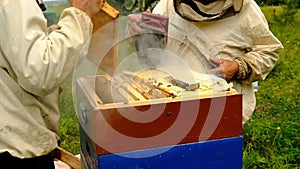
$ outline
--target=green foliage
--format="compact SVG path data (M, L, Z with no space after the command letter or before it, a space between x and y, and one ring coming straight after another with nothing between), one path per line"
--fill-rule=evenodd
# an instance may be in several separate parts
M281 24L292 23L295 19L295 17L299 10L299 0L287 0L285 4L284 6L283 4L283 11L279 14L281 15L277 16L275 14L275 10L274 13L274 19L278 22L283 23Z
M129 11L133 10L134 6L136 2L135 0L126 0L124 4L124 7L127 8L125 9Z
M261 89L257 94L257 106L254 114L249 122L244 125L244 135L243 168L247 169L249 168L253 169L257 168L266 169L264 168L279 169L289 169L300 168L300 122L300 99L299 101L300 93L300 66L299 62L300 42L300 30L296 28L300 26L299 20L286 24L277 21L268 13L273 10L267 6L266 8L262 8L271 23L271 29L283 44L285 48L281 54L280 59L273 70L265 81L259 82Z
M254 0L261 6L275 6L284 5L288 3L290 3L288 2L292 0ZM299 0L293 0L296 4L298 9L300 7L300 3Z
M130 13L140 13L148 9L153 9L153 8L158 1L159 0L107 0L108 2L109 3L121 12L122 15L126 15Z

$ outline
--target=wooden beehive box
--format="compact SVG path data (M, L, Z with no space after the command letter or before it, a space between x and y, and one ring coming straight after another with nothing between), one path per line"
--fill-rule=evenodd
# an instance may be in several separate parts
M95 142L105 145L103 147L96 145L96 150L98 155L110 153L123 152L133 150L177 144L216 139L238 136L242 136L242 95L234 91L228 91L212 96L205 95L203 96L196 95L183 97L174 97L136 101L124 101L118 102L114 101L120 96L114 98L112 92L112 86L109 75L97 75L99 76L82 78L78 79L78 98L79 110L82 110L81 115L82 127L92 131L86 131L88 134L92 134ZM131 139L127 139L118 135L120 133L131 138L147 138L154 137L163 133L168 130L171 130L166 136L162 136L156 143L154 140L149 139L150 143L145 143L138 144ZM123 94L116 92L114 95Z
M99 68L107 73L112 74L116 68L117 60L118 47L114 44L117 42L118 38L118 25L117 20L120 13L116 9L111 6L105 1L100 11L92 16L93 28L93 35L91 41L91 45L89 50L90 54L88 55L89 59L91 62L97 64L95 65L100 65ZM108 48L109 50L105 55L103 58L99 58L99 56L95 56L95 55L100 52L97 51L103 51L107 50Z
M227 138L233 138L242 136L242 95L234 91L229 91L213 96L199 96L153 99L140 101L124 102L115 102L112 95L111 76L107 75L98 75L94 77L83 77L78 80L78 98L77 102L81 127L81 134L82 150L86 153L89 160L89 166L98 165L98 158L106 154L118 153L162 147L192 143L197 143L202 141L215 140Z

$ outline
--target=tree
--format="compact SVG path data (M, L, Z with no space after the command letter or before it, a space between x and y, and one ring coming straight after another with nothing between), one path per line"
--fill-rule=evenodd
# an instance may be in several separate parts
M120 11L122 15L126 15L130 13L139 13L144 11L148 9L153 9L156 4L159 0L107 0L109 4L110 4Z

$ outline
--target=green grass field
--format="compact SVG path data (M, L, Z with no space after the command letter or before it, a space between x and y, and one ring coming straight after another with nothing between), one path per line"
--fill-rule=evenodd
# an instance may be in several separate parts
M254 114L249 122L244 125L244 142L243 165L245 169L253 169L257 168L266 169L290 169L300 168L300 106L299 102L300 92L300 66L299 62L300 44L300 24L299 13L295 18L297 19L293 22L288 24L282 24L275 22L273 17L274 9L275 8L268 7L262 8L270 24L270 28L283 44L285 48L281 54L280 59L273 70L265 81L259 82L261 88L257 94L257 106ZM280 8L275 6L276 13L280 12Z
M276 15L282 11L280 7L263 7L262 9L266 16L270 24L270 28L283 44L285 48L281 54L280 59L271 73L265 81L258 82L261 88L256 94L257 98L257 106L255 112L250 121L245 124L243 133L244 139L243 164L243 169L300 169L300 86L300 28L300 17L298 13L294 22L286 24L281 24L274 21L274 8ZM64 90L62 93L60 102L62 117L60 129L60 134L62 142L61 147L75 154L79 153L80 149L78 124L76 114L73 106L71 88L71 79L62 85Z

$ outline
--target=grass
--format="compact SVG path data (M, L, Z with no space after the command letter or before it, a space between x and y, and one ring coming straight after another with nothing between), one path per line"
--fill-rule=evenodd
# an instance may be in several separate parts
M300 169L300 86L300 54L300 18L298 13L294 22L287 24L281 24L274 21L274 8L276 16L281 11L281 7L263 7L262 9L270 23L270 27L273 32L283 44L285 48L281 54L279 60L274 69L265 81L258 82L261 88L256 94L257 98L257 106L253 115L249 122L245 123L243 134L244 138L243 165L243 169ZM62 117L60 129L61 147L75 154L79 153L80 149L78 124L72 101L71 84L70 79L62 86L64 90L62 93L60 102Z
M262 8L268 19L270 24L270 27L273 32L283 44L285 48L283 52L281 53L280 58L274 69L265 81L259 82L261 89L256 95L257 97L257 105L254 114L249 122L244 125L244 135L243 167L246 169L264 168L277 169L300 168L300 103L299 99L300 95L300 66L299 62L300 42L300 31L298 28L300 25L299 15L295 16L296 20L294 22L286 24L281 24L274 21L273 12L274 8L266 7L267 8ZM278 7L276 7L276 12L279 12Z
M60 97L61 120L60 129L61 147L69 151L74 154L79 154L80 152L80 145L79 124L77 121L77 114L76 114L72 98L72 80L70 76L69 78L62 86L63 90Z

